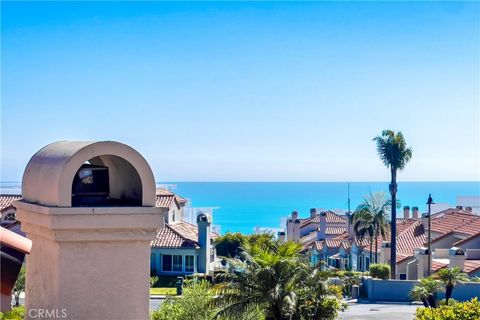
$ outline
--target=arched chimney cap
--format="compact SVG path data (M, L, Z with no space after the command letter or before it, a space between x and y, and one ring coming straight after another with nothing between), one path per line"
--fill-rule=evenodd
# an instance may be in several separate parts
M197 223L205 222L207 223L211 223L211 218L206 214L202 212L200 212L197 216Z
M70 207L72 198L72 185L74 177L78 170L85 162L95 158L110 162L114 165L118 164L123 160L132 166L136 171L141 182L142 206L155 206L155 181L152 170L144 158L134 149L127 145L112 141L58 141L45 146L33 155L26 167L22 181L22 195L24 201L50 206L65 207Z

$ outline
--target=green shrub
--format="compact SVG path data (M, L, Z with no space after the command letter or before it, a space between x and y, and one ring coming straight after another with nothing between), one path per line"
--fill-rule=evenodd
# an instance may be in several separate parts
M417 308L415 316L415 320L476 320L480 319L480 303L476 297L471 300L466 302L459 302L449 305L443 305L437 308Z
M206 281L203 280L199 281L186 281L185 284L183 294L181 297L169 297L162 303L158 309L152 312L151 319L154 320L181 320L185 319L198 320L211 320L216 314L217 310L211 307L210 304L213 298L213 293L211 289L211 284Z
M25 317L25 307L23 306L18 306L20 307L15 307L11 309L13 310L3 313L4 312L0 312L0 320L23 320Z
M155 287L159 279L158 276L151 276L150 279L150 286L151 288Z
M390 266L387 264L371 264L370 267L370 276L374 278L383 279L388 279L390 275Z

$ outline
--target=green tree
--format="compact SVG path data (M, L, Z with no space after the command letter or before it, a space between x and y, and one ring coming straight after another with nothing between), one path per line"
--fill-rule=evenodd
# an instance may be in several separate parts
M185 283L183 294L181 297L169 297L162 303L158 309L152 312L151 319L154 320L182 320L186 319L195 320L209 320L213 319L217 311L216 309L212 309L210 305L213 298L213 294L210 283L204 280L198 281L192 280Z
M214 301L214 306L219 308L218 316L245 318L245 314L260 309L266 320L300 319L331 319L330 315L335 316L341 306L338 297L334 296L317 273L318 271L309 265L300 254L301 246L293 242L282 243L270 241L249 243L242 254L244 260L230 258L229 262L234 271L216 277L216 297ZM315 318L316 314L324 316L320 318ZM309 304L304 305L307 300Z
M363 210L359 210L358 209L351 215L351 219L353 224L353 229L356 237L360 240L368 239L369 243L369 255L370 263L372 260L372 254L373 248L372 250L374 235L374 217L369 211Z
M389 190L391 195L391 254L390 262L391 266L391 277L393 280L396 276L396 225L396 212L397 204L396 197L398 189L397 182L397 170L403 170L412 157L412 149L407 146L403 135L400 131L396 133L390 130L384 130L381 134L373 139L376 142L377 152L382 162L390 169L391 177L391 181L389 186Z
M419 284L418 284L411 290L410 295L414 300L419 300L423 303L425 307L435 308L436 306L435 300L435 296L439 287L439 283L431 277L421 279Z
M213 244L215 247L218 256L227 257L235 257L239 256L241 249L244 245L246 241L246 236L245 236L238 232L234 233L228 231L225 235L217 237L214 241Z
M14 296L15 302L15 306L19 306L20 293L25 291L25 266L22 266L22 267L19 274L12 291Z
M465 282L469 281L468 277L465 273L464 274L458 266L453 268L448 268L442 269L437 273L435 277L439 279L445 285L446 293L445 291L446 305L447 305L452 295L454 287L461 282Z
M391 202L386 197L385 192L374 192L376 193L371 193L363 199L362 203L360 204L352 215L352 219L354 224L354 229L356 234L362 236L368 235L372 243L372 237L374 238L375 248L375 263L378 263L378 237L381 236L384 240L389 229L388 212L391 208ZM372 263L372 258L370 254L370 260ZM370 252L372 252L372 248L370 246ZM366 219L363 223L362 219ZM373 236L369 235L373 232ZM358 229L358 234L356 229Z

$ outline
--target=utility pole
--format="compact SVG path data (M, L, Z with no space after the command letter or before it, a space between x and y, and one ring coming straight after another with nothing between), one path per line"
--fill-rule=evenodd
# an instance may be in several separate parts
M435 204L434 203L430 193L427 201L428 209L428 265L427 263L428 267L427 275L430 276L431 272L431 204Z

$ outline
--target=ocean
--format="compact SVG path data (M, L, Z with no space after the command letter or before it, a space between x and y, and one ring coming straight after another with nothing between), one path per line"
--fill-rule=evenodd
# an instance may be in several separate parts
M220 225L222 233L229 231L238 231L244 233L252 233L256 227L280 228L280 218L287 216L295 209L299 212L300 217L308 217L310 208L318 208L348 210L348 191L347 182L167 182L161 182L173 191L189 200L192 207L215 207L213 218L213 224ZM480 196L480 182L398 182L398 198L402 205L418 206L421 212L425 212L428 195L431 193L435 204L445 203L456 206L456 196ZM350 187L351 206L352 210L361 202L363 197L370 192L384 191L388 194L388 182L351 182ZM20 183L10 182L1 182L2 193L20 193ZM400 209L399 216L404 215Z

